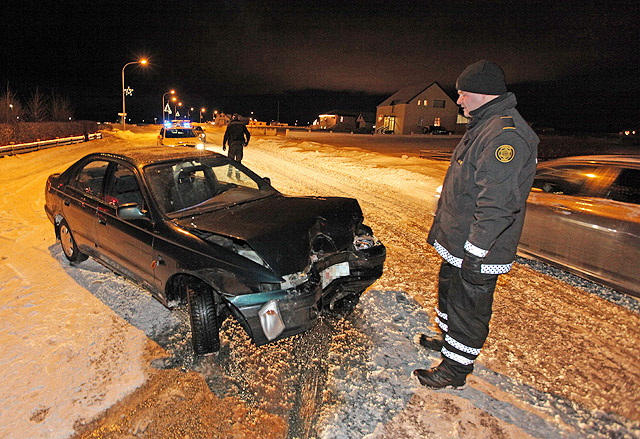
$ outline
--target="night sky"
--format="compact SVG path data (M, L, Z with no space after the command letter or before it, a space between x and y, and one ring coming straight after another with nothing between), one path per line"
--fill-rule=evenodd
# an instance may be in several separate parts
M174 88L185 106L255 115L259 120L307 124L318 114L337 108L374 112L376 105L403 86L436 81L455 99L454 81L466 65L483 58L495 61L505 69L510 90L517 94L520 112L532 123L556 128L593 131L615 131L639 125L640 10L639 1L307 1L163 1L88 1L8 0L2 4L3 41L0 80L25 101L34 90L59 92L71 100L76 118L114 122L121 109L121 71L125 63L148 57L149 67L127 66L124 80L135 92L127 100L127 112L134 121L161 118L162 94Z

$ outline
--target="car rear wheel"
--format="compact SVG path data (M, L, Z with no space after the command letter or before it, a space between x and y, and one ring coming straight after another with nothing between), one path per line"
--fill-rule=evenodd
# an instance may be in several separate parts
M204 355L216 352L220 349L219 332L219 326L215 303L215 294L210 287L199 280L194 279L187 282L187 292L192 334L192 342L194 351L196 355Z
M88 258L88 256L81 252L79 250L76 243L72 233L66 221L67 220L62 219L59 225L59 234L62 248L65 256L69 262L76 263L82 262Z

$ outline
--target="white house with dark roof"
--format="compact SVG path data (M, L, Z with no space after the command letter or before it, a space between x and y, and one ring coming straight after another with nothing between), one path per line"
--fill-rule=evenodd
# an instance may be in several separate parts
M410 86L401 89L377 106L376 119L376 133L408 134L425 132L425 127L440 126L451 132L455 131L458 114L458 108L454 100L448 96L437 82L433 82L427 85L423 84Z

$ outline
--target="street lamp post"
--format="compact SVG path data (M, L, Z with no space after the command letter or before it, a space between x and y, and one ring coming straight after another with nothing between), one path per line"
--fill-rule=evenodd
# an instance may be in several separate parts
M165 118L165 96L169 94L175 94L175 89L174 91L173 89L168 92L163 94L162 101L162 120L164 126Z
M200 111L200 123L202 123L202 113L205 112L205 108L201 108Z
M144 65L148 64L146 59L143 59L138 61L132 62L130 62L124 65L122 69L122 128L124 131L126 124L126 119L125 98L125 88L124 73L125 69L128 65L135 64L140 64Z

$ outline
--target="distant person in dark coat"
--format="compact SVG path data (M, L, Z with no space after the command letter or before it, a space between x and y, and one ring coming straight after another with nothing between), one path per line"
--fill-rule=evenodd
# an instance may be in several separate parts
M228 158L237 162L241 162L243 157L243 148L248 145L251 136L245 124L240 121L240 116L237 114L233 114L232 118L226 129L223 140L223 152L229 144ZM230 176L232 172L232 168L230 164L228 174ZM236 177L239 177L239 172L236 170Z
M459 96L457 103L464 109L464 115L471 118L466 133L454 150L444 181L434 221L427 239L443 259L439 273L437 316L436 321L442 332L433 338L422 333L417 340L424 348L441 351L442 363L428 370L420 369L414 371L421 384L431 388L460 388L465 386L467 375L473 371L475 362L488 335L495 287L499 275L511 270L524 222L526 202L535 175L538 138L516 109L516 97L507 90L503 69L492 61L482 60L468 66L458 78L456 85Z
M227 143L229 147L228 157L234 161L241 162L243 157L243 148L248 145L251 136L245 124L239 120L240 116L238 114L234 114L231 121L228 125L225 132L223 140L223 150L226 150Z

